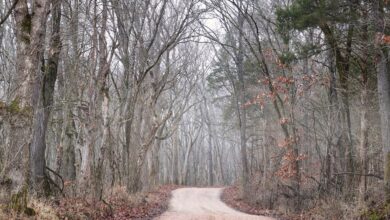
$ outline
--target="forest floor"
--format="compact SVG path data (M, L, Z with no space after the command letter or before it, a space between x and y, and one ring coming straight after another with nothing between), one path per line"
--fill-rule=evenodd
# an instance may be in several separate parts
M127 194L125 189L119 188L115 189L104 201L93 201L82 198L70 198L52 199L41 201L33 200L29 202L28 207L32 208L35 213L33 216L29 216L13 212L4 204L0 204L0 219L48 219L52 220L59 219L95 219L116 220L139 219L145 220L152 219L159 216L167 210L168 208L172 190L179 188L179 186L173 185L168 185L166 186L162 186L152 191L139 193L131 195Z
M277 212L273 210L268 210L258 206L256 206L245 201L242 197L238 186L231 186L223 189L221 196L221 200L228 205L228 206L240 211L246 213L253 215L257 215L268 216L272 217L276 219L289 219L281 213Z
M221 201L220 197L223 190L223 188L180 188L182 189L177 189L172 192L172 198L171 198L169 210L157 219L160 220L186 220L188 219L197 220L207 219L220 220L272 220L273 218L262 216L255 215L251 215L241 212L235 210L231 208Z
M83 198L65 197L61 198L55 197L42 201L30 200L28 206L33 209L35 213L33 216L22 215L11 211L5 204L0 201L0 219L68 219L106 219L110 220L135 219L147 220L151 219L164 220L198 220L202 219L225 220L242 220L246 219L251 220L265 220L278 219L282 220L289 219L293 220L300 219L316 219L310 213L295 215L288 215L272 210L267 210L255 204L250 203L241 198L241 194L237 186L233 186L225 188L220 187L210 188L181 188L183 186L169 185L159 187L152 191L133 194L128 194L125 188L118 187L113 189L109 194L104 196L104 201L93 201ZM373 216L380 212L374 210L365 214L368 216ZM373 219L371 218L362 218L365 219Z
M224 188L221 196L221 200L228 205L228 206L240 211L246 213L253 215L257 215L268 216L281 220L291 220L314 219L310 215L300 214L291 214L287 215L286 213L279 212L275 210L271 210L265 209L258 205L252 204L244 199L242 197L238 186L232 186Z
M242 198L240 190L238 186L225 187L221 196L221 200L229 206L239 211L253 215L257 215L270 216L276 219L283 220L301 220L324 219L359 219L366 220L376 219L385 220L390 219L390 204L385 203L384 201L378 202L370 202L370 206L362 208L357 206L356 204L343 202L341 198L330 198L329 201L311 201L318 204L307 210L304 210L300 213L283 212L275 210L267 210L257 204L252 203ZM378 199L375 201L379 201L382 199Z

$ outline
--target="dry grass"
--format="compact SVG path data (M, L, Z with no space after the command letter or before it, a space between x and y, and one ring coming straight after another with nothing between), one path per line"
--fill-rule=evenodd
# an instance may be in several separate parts
M223 202L224 202L231 207L242 212L254 215L258 215L275 217L276 218L281 219L282 215L276 211L267 209L259 205L256 205L252 204L245 199L243 197L238 186L233 186L224 189L221 198Z
M0 204L0 219L16 219L25 220L29 219L50 220L55 220L59 219L59 218L56 211L53 207L50 202L45 202L33 199L33 200L29 201L28 206L29 208L33 209L35 213L34 214L33 216L29 216L25 214L21 213L18 213L12 210L5 204Z
M300 192L302 196L302 208L300 212L294 212L293 202L295 197L284 196L286 191L280 186L274 189L274 185L261 182L263 184L250 184L248 198L243 197L238 187L230 187L224 190L222 197L225 203L243 212L251 214L258 214L267 215L269 212L279 219L320 220L348 220L352 219L367 220L385 220L390 219L390 204L385 202L383 196L383 189L380 183L373 183L368 186L367 199L363 204L358 202L357 197L357 191L347 197L341 193L330 193L319 196L318 189L312 184L302 185ZM274 209L274 211L267 211L267 209Z

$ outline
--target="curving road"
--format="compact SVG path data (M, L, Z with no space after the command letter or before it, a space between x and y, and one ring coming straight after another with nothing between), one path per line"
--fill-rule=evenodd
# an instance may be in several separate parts
M273 218L266 217L260 216L250 215L237 211L229 207L219 199L222 192L223 188L182 188L173 191L171 200L169 210L159 217L158 220L273 220Z

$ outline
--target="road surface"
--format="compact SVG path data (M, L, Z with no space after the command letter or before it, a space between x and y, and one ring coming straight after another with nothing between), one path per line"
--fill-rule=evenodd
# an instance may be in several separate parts
M164 214L157 218L157 220L273 220L272 218L260 216L250 215L237 211L229 207L224 203L220 199L223 188L180 188L172 192L172 197L170 203L169 209Z

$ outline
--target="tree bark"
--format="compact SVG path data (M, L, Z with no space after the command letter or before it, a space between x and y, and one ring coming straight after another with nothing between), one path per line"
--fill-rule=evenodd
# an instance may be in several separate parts
M387 202L390 202L390 55L388 50L387 45L382 44L381 40L384 34L386 27L384 21L384 1L375 1L373 11L375 13L374 18L377 22L376 27L376 31L378 39L377 46L378 56L379 61L377 65L377 71L379 104L380 110L379 110L381 122L381 128L382 144L384 159L384 194Z
M33 189L39 191L39 186L45 175L45 148L44 144L45 132L45 122L47 127L47 114L43 108L44 104L50 103L50 97L42 91L50 86L42 82L51 80L42 75L45 68L41 60L43 60L43 47L46 31L45 26L47 18L47 12L49 3L45 0L36 0L31 7L31 13L29 10L27 1L23 0L17 3L16 8L15 18L18 24L17 31L17 36L19 48L18 53L17 70L18 74L17 81L23 80L20 86L15 92L15 98L22 108L33 108L32 142L30 148L30 170ZM29 138L24 137L25 140L29 141ZM28 130L28 126L24 129ZM29 133L26 137L30 137Z
M344 154L344 161L345 167L343 168L349 172L354 172L353 155L353 150L352 135L351 126L349 96L349 91L348 82L350 67L349 60L351 53L351 49L352 39L354 31L354 26L351 24L348 31L346 54L342 54L340 47L330 26L326 23L321 23L320 27L325 36L328 45L332 48L332 52L335 58L335 64L337 72L338 72L341 91L341 101L342 105L341 109L342 113L342 121L341 146L345 149L339 149L345 151L341 153ZM351 176L346 176L345 191L348 194L352 183L353 177Z
M361 115L360 124L361 122L360 129L360 147L359 151L360 157L360 171L361 173L359 187L359 202L363 205L366 198L367 184L367 176L363 176L368 172L367 150L368 152L368 122L369 124L368 117L369 108L368 99L368 84L369 70L368 68L370 64L366 58L363 58L361 66L362 66L361 71L361 82L362 86L361 95ZM369 50L372 45L369 40L368 35L368 25L367 25L369 21L368 17L367 12L364 12L364 19L366 23L363 27L362 35L363 43L362 41L363 47L363 57L368 57L372 55Z
M213 151L212 134L212 130L208 107L206 97L203 97L204 103L204 110L207 128L208 130L208 150L207 154L208 160L207 158L208 164L208 185L211 186L214 184L213 163Z
M242 186L244 190L244 196L249 196L247 194L249 178L248 162L247 155L247 148L246 144L247 140L246 133L246 110L244 106L245 102L246 91L244 79L244 69L243 65L244 59L244 51L243 32L242 32L244 24L244 19L243 15L239 12L238 19L238 26L239 30L238 43L238 48L236 56L236 61L238 80L239 78L238 84L236 101L236 105L238 116L238 120L240 132L240 150L241 160L242 166L241 179Z
M384 175L385 195L388 201L390 201L390 77L389 72L390 64L388 61L390 58L389 53L387 48L382 48L380 52L380 61L378 65L378 91L380 108L381 124L381 128L382 142L384 157Z
M46 168L45 158L46 142L46 134L48 122L53 104L54 87L57 77L58 66L61 47L60 29L61 19L61 0L52 1L52 26L49 52L47 65L42 72L44 76L38 77L43 79L37 84L39 90L39 94L37 106L34 117L33 133L33 137L31 145L30 158L31 174L32 184L35 190L39 194L48 194L49 190L45 172ZM46 9L42 9L40 12L40 16L45 17ZM48 4L44 1L36 4ZM35 6L39 9L39 5ZM42 25L43 20L39 25Z

